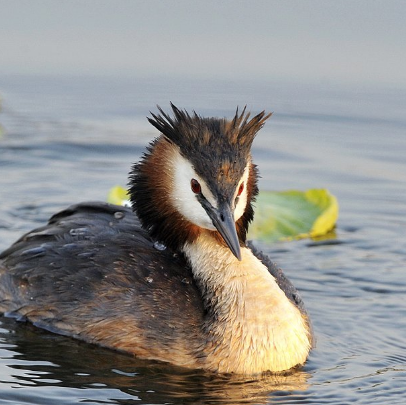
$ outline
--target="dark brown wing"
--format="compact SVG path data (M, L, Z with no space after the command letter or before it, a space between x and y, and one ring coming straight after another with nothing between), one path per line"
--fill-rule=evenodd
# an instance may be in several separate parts
M188 355L198 344L198 331L203 320L204 312L199 292L193 280L191 272L184 258L167 249L158 248L142 228L131 209L103 203L83 203L69 208L53 216L47 225L26 234L0 255L0 312L27 320L42 328L128 352L144 357L171 361L170 356L184 357L185 365L189 360Z

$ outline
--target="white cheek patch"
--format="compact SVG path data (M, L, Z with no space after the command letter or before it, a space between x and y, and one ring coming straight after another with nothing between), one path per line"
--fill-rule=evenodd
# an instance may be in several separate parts
M215 230L215 228L206 212L197 199L195 194L191 189L191 179L197 180L200 184L202 193L212 206L216 208L217 206L217 202L204 181L198 176L190 162L181 155L179 151L176 151L172 159L173 167L173 185L171 195L172 202L177 210L189 221L198 226L211 230Z
M237 186L234 198L234 200L237 196L238 191L241 184L242 183L244 183L244 187L241 195L239 196L237 204L235 208L234 215L234 220L236 221L242 216L245 211L247 204L248 195L247 190L248 182L250 167L251 162L248 162L241 179Z
M216 230L210 218L196 197L196 195L191 189L191 180L194 179L198 181L201 187L201 191L203 195L214 208L218 208L218 203L205 182L195 171L192 164L185 158L181 155L179 149L175 149L171 159L172 166L171 171L173 174L173 186L171 189L171 199L174 206L184 217L192 223L200 227L211 230ZM247 164L242 177L236 188L234 196L235 201L241 183L245 183L242 193L239 197L234 212L234 220L237 221L243 214L246 208L248 197L247 188L251 162L249 161Z

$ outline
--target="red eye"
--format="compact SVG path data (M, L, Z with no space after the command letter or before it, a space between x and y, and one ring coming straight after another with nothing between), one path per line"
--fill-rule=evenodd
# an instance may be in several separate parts
M194 179L192 179L191 182L191 190L196 194L200 194L201 192L201 187L198 181Z
M242 182L239 187L238 191L237 196L240 196L242 193L244 189L244 182Z

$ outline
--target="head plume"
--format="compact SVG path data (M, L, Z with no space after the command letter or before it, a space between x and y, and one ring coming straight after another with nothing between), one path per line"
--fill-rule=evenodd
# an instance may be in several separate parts
M183 149L189 154L195 149L202 150L202 146L208 146L213 147L217 146L219 142L222 142L222 147L226 142L230 147L240 149L248 153L256 134L263 126L265 122L273 113L266 114L264 110L250 119L250 113L246 111L245 106L240 114L238 107L232 120L209 118L204 118L200 116L194 111L191 115L185 110L181 110L171 103L173 114L172 118L159 107L160 116L151 112L152 118L148 118L149 122L161 132L167 139Z

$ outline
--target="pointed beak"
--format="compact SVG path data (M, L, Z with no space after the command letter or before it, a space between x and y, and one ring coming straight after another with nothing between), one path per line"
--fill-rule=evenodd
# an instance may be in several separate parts
M240 261L242 260L241 254L241 250L234 219L234 215L231 208L228 203L224 203L217 209L211 207L207 212L211 219L213 224L218 231L221 235L229 248L236 258Z

